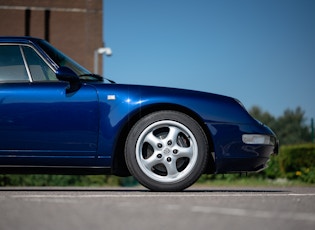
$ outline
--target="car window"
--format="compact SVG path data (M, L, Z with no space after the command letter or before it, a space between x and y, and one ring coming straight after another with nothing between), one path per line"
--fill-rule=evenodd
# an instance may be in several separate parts
M91 72L86 69L73 60L69 57L63 53L59 50L54 47L46 41L44 40L38 40L37 42L38 44L58 66L64 66L68 67L74 71L77 75L84 75L91 74Z
M3 81L29 81L29 80L24 63L20 49L21 48L17 45L0 45L0 82Z
M30 47L24 45L23 49L27 64L29 68L33 81L57 81L57 78L55 73L54 72L47 64L35 51L35 50Z

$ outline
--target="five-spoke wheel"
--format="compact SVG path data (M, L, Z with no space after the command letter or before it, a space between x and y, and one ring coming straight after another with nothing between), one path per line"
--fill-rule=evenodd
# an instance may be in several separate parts
M184 189L196 181L202 173L206 165L208 156L207 151L207 140L202 130L197 122L185 114L173 111L160 111L148 115L137 122L130 132L126 142L125 155L127 166L134 177L142 184L152 190L157 191L179 191Z

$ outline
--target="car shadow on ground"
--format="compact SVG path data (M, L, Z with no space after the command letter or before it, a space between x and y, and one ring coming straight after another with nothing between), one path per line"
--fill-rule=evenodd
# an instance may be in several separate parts
M109 192L130 193L155 193L145 188L137 186L138 187L0 187L0 191L7 192L66 192L100 192L105 193ZM174 193L232 193L287 193L292 191L286 189L272 188L247 188L243 187L223 188L215 188L211 189L205 188L196 188L192 187L180 192L171 192ZM164 193L163 191L159 193Z

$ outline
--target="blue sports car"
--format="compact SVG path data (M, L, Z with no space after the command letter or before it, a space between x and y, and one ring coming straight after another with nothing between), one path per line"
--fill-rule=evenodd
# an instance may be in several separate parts
M0 37L0 173L106 174L122 176L132 175L143 185L153 191L180 191L190 186L203 174L259 171L265 168L271 154L278 154L278 141L275 135L268 127L251 117L240 102L233 98L209 93L172 88L136 85L116 84L92 73L52 46L47 41L31 37Z

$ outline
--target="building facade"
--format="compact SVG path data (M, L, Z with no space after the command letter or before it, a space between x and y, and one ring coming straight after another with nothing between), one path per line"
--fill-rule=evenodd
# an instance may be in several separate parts
M102 8L103 0L14 0L0 0L0 36L30 36L42 38L48 41L57 48L91 71L93 71L94 65L94 51L98 48L104 46L103 39L102 23L103 13ZM100 56L98 65L101 69L102 58Z

